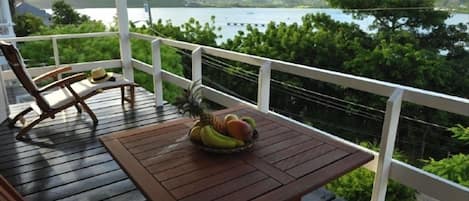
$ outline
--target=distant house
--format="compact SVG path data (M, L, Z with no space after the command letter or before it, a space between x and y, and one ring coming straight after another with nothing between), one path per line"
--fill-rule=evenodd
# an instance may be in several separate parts
M30 4L25 2L25 0L17 0L15 4L15 9L16 15L22 15L28 13L29 13L42 19L45 25L50 25L51 23L52 16L45 11Z

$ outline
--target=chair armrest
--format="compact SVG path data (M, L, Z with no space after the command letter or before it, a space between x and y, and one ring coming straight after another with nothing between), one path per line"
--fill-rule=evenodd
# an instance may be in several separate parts
M52 77L56 77L57 75L71 70L72 68L69 66L65 67L61 67L56 69L40 75L38 76L33 79L34 82L38 82Z
M43 87L39 89L40 94L41 93L48 90L52 88L59 87L63 87L67 85L70 85L74 83L82 80L86 78L86 75L83 73L79 73L65 78L54 82Z

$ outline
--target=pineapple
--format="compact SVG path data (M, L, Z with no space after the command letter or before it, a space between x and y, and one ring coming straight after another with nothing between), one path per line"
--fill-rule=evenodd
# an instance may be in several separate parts
M202 101L202 96L201 92L202 88L200 82L202 81L198 80L190 84L188 89L184 92L183 96L177 98L175 104L180 112L184 114L187 113L193 118L197 118L198 117L200 121L201 127L208 125L212 125L214 129L221 133L226 133L226 127L224 121L215 116L211 113L206 111L207 109L205 105Z

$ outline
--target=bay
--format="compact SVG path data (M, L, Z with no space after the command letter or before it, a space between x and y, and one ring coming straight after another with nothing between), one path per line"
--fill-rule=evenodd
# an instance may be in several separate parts
M164 21L170 20L175 25L180 25L186 22L192 17L204 24L210 21L211 16L215 16L215 26L222 28L218 33L223 37L217 42L221 42L234 37L238 31L245 31L247 23L257 28L261 31L265 31L267 24L272 21L277 23L284 22L288 24L297 23L301 23L301 17L309 13L324 13L331 16L335 20L343 22L353 22L357 24L365 31L370 32L368 27L373 21L373 17L368 17L361 20L353 19L351 15L343 13L341 9L313 9L309 8L305 9L299 8L187 8L185 7L181 8L151 8L153 20L161 19ZM117 15L115 8L88 8L84 9L76 9L79 13L88 15L95 20L100 20L107 25L111 25ZM143 8L128 8L128 12L129 20L139 25L143 25L148 18L148 15ZM445 21L449 24L469 23L469 14L453 13L451 17Z

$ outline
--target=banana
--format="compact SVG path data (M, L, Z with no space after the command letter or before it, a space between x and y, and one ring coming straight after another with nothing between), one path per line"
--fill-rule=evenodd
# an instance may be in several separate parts
M214 129L212 129L212 132L215 133L217 137L227 140L234 141L236 142L237 146L243 146L245 145L244 141L231 137L224 135L220 133Z
M201 134L200 136L201 131L201 127L199 126L194 126L190 131L190 137L192 140L199 141L200 143L201 139Z
M216 131L215 130L212 126L208 125L203 127L200 134L201 139L204 144L211 147L222 148L233 148L239 146L240 142L239 143L236 139L225 136L224 136Z

